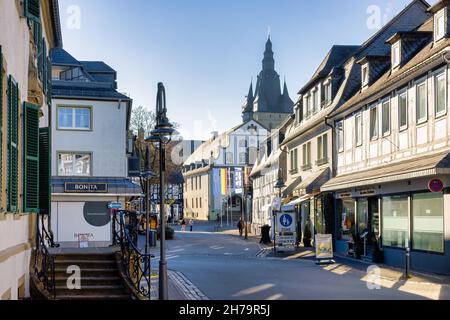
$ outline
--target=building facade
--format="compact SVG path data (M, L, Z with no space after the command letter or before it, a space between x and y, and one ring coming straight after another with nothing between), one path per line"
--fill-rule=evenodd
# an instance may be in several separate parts
M129 198L142 195L141 188L128 178L128 158L132 151L128 138L132 101L129 97L117 92L116 72L102 61L85 62L77 60L62 48L52 49L52 107L50 116L52 121L52 140L51 145L52 161L51 165L52 185L52 207L51 224L55 239L62 247L79 247L81 240L88 241L89 246L107 246L111 244L111 213L107 203L120 202L123 209Z
M353 248L357 238L365 239L367 249L361 253L370 256L381 247L385 263L396 266L404 266L406 249L411 250L411 267L416 270L449 274L450 266L450 228L448 215L450 211L449 181L449 138L450 132L448 104L449 81L449 28L448 23L449 1L440 1L426 10L430 17L414 30L397 32L387 39L388 50L382 58L376 60L366 57L360 58L361 72L360 91L331 115L336 137L334 152L336 176L323 186L321 190L334 192L336 199L336 249L341 252L348 252L350 243ZM380 66L383 62L387 66L380 71Z
M35 247L36 225L36 211L48 212L49 202L49 179L46 168L49 158L45 148L48 135L48 121L40 116L47 111L50 100L49 69L49 50L62 42L57 0L28 1L0 1L0 153L0 274L0 300L17 299L29 297L30 269L32 251Z

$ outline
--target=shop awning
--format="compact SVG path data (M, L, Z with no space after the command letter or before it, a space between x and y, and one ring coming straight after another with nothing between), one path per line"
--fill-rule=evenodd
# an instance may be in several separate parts
M286 186L286 187L282 192L284 197L286 197L291 194L302 181L302 177L300 176L295 178L294 178L287 181Z
M325 168L327 169L320 170L311 174L311 175L307 177L300 183L298 187L294 188L297 189L301 190L306 194L310 194L316 191L320 190L321 186L329 179L329 168Z
M386 164L380 167L370 169L338 176L330 180L321 187L321 191L336 191L359 187L367 186L391 182L411 179L438 175L441 174L450 174L450 155L447 150L446 152L437 153L430 155L426 155L412 159L402 161L395 163Z
M315 193L305 195L294 200L282 206L282 210L285 211L290 211L294 210L295 206L304 202L311 199L311 197L313 197L320 194L322 192L313 192Z

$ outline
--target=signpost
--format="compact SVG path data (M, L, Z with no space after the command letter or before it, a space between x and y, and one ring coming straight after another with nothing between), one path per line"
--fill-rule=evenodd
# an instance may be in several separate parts
M277 233L277 237L276 241L278 246L287 246L291 245L295 247L296 243L296 235L295 212L281 212L276 213L276 220L277 222L276 227Z
M334 258L333 249L333 242L332 235L330 234L317 234L315 237L316 250L316 254L317 264L333 264L336 262L332 259Z

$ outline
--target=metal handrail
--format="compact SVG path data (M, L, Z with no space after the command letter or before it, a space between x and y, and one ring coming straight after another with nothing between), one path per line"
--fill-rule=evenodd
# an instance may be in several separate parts
M54 243L52 233L47 231L44 222L44 215L37 212L37 221L36 226L37 236L34 266L34 273L36 277L42 285L55 300L56 298L56 292L55 269L55 255L51 254L48 249L47 245L51 247L56 247L60 246Z
M151 292L150 288L151 282L151 261L152 255L143 253L140 251L137 245L138 233L137 228L137 224L130 223L132 217L129 212L121 211L113 213L113 244L120 246L122 258L122 264L126 278L136 291L137 293L150 300L151 298ZM129 219L128 224L123 220L126 215Z

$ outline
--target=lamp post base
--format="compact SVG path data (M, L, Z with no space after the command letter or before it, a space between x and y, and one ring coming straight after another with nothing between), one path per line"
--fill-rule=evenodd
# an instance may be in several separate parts
M160 261L159 264L159 300L168 300L168 286L167 267L167 262L165 261Z

